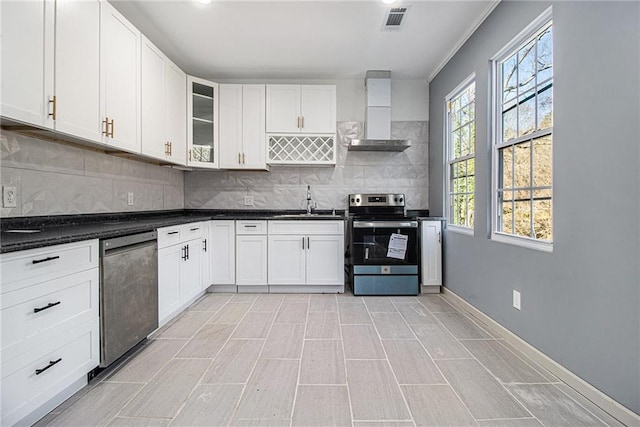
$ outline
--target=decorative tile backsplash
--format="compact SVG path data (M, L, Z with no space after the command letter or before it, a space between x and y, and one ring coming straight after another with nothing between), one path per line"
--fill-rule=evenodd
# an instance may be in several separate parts
M1 208L0 217L8 217L87 213L183 209L184 197L184 183L182 171L110 155L89 149L57 143L3 130L0 136L0 179L2 186L15 186L17 190L17 208ZM127 206L127 192L134 192L134 206Z
M347 209L347 194L357 192L397 192L406 194L408 209L428 209L428 121L392 122L392 139L412 139L412 146L403 152L348 152L348 146L350 139L363 137L364 126L362 122L350 122L337 123L337 161L335 167L308 167L272 166L270 172L262 171L201 171L185 172L185 208L206 209L301 209L305 207L306 186L311 185L312 195L320 209ZM244 206L244 195L254 196L254 206Z

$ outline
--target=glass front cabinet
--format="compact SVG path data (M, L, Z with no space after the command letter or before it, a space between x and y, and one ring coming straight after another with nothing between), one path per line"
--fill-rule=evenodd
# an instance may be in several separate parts
M218 121L218 84L188 75L187 83L188 87L188 118L189 122L188 131L188 141L187 166L215 169L219 166Z

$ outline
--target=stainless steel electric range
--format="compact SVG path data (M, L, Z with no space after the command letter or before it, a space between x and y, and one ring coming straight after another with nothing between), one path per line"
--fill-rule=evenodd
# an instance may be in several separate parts
M417 295L419 291L419 255L418 222L414 217L405 215L405 194L349 194L349 214L350 218L349 235L349 278L354 295Z

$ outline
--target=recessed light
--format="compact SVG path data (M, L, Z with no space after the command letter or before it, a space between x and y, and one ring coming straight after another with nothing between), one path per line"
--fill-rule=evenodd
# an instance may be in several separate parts
M385 4L392 4L396 2L398 0L383 0L381 1Z
M202 4L210 4L212 0L195 0L198 2Z

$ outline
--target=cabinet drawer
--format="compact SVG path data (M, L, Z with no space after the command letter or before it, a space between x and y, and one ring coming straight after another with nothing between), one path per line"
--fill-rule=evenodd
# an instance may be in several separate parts
M16 252L2 255L0 259L2 271L1 293L7 292L39 282L98 267L98 239L86 241Z
M2 356L4 361L17 357L46 341L86 322L98 317L98 306L99 272L98 268L89 270L49 281L44 282L4 294L1 303Z
M185 239L181 235L183 231L182 225L177 225L175 226L159 228L157 231L157 237L158 249L166 247L179 243Z
M282 221L269 221L268 226L269 234L289 234L312 235L340 235L344 234L344 221L338 221L304 220Z
M196 239L202 237L202 229L203 227L201 222L196 222L192 223L184 224L181 226L182 230L181 236L182 235L184 241Z
M257 234L267 234L267 221L263 220L253 220L255 221L247 220L240 220L236 222L236 234L240 235Z
M48 341L32 351L27 353L21 358L14 359L2 364L1 401L2 425L11 425L17 422L46 402L75 381L84 377L92 369L98 366L99 360L99 320L96 319L66 333L58 338ZM37 375L35 370L41 370L59 360L59 361Z

